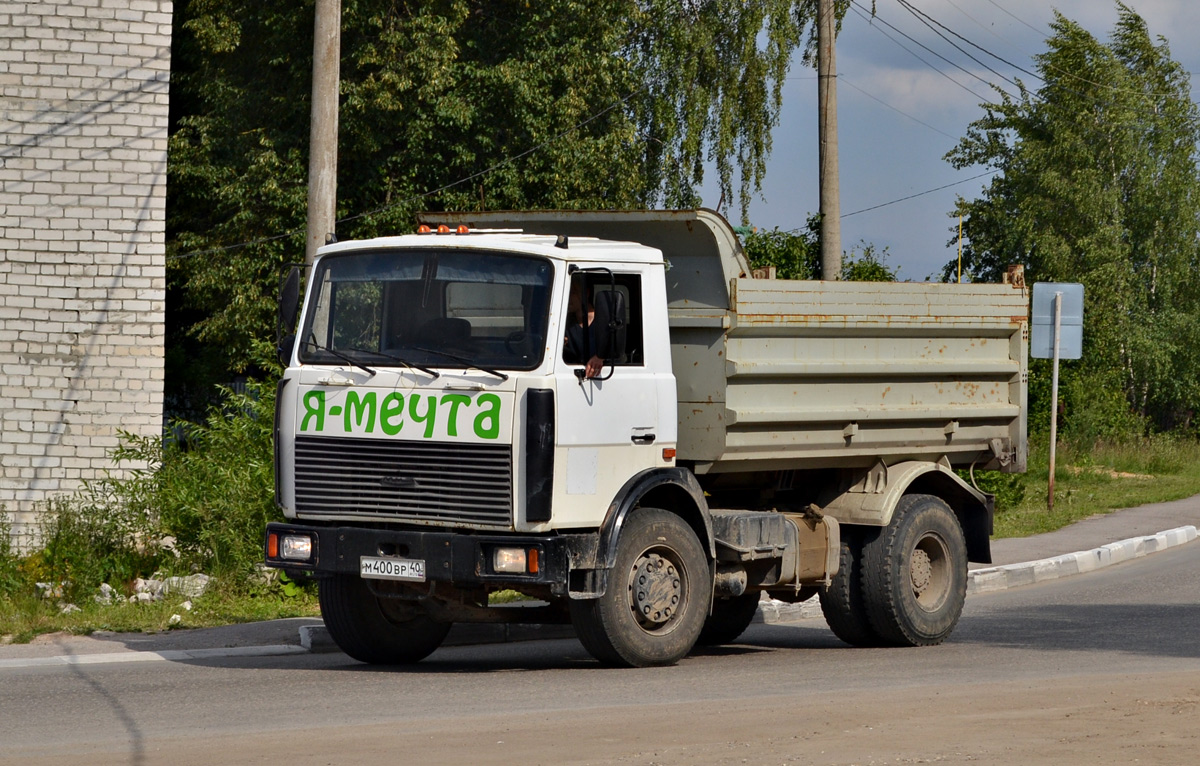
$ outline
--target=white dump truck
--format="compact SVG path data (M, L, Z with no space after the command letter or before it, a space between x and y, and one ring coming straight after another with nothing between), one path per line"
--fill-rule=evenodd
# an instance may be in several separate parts
M735 233L716 212L526 212L428 215L418 234L329 244L315 258L300 307L298 273L288 277L281 302L281 356L287 368L277 390L276 497L287 521L267 526L265 544L267 565L318 579L319 601L329 633L346 654L367 663L417 662L438 647L454 622L572 623L585 648L605 665L641 666L674 664L698 644L732 642L751 623L762 593L790 602L817 596L835 634L852 645L935 645L952 633L964 603L968 561L989 562L993 503L954 469L1023 471L1026 463L1027 297L1023 284L860 283L782 280L753 275ZM489 595L510 589L531 598L520 605L491 605Z

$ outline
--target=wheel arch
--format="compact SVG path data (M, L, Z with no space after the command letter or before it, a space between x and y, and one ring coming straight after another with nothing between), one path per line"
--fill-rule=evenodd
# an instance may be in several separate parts
M694 475L686 469L676 468L649 469L638 474L627 481L610 505L600 529L599 542L599 564L607 570L615 565L618 539L623 526L630 513L640 507L658 508L679 515L695 532L712 565L716 558L715 539L704 493Z
M994 497L978 491L961 480L957 475L947 471L928 471L916 476L906 489L904 494L927 494L940 498L947 504L958 519L963 531L969 561L981 563L991 563L990 538L993 529L994 507Z
M887 466L881 462L864 475L862 480L826 503L823 510L845 524L882 527L889 524L902 497L912 494L928 494L939 498L947 503L960 522L966 542L968 558L972 562L991 563L990 538L993 528L994 496L983 493L961 479L944 460L936 462L926 461L906 461Z

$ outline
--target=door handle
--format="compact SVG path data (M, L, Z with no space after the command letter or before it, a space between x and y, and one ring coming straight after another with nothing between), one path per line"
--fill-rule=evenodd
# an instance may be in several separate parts
M651 433L646 433L644 434L635 434L631 436L631 441L636 444L640 444L644 445L653 444L656 438L655 434Z

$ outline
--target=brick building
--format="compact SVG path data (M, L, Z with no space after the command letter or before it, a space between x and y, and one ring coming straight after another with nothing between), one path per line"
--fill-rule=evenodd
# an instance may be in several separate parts
M162 427L165 205L172 3L166 0L43 0L39 2L0 1L0 511L6 512L17 534L33 532L44 501L112 468L107 456L123 431L156 436Z

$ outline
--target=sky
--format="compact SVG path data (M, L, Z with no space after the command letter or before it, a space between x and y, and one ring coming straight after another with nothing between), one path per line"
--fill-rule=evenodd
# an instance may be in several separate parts
M997 76L952 47L895 0L875 0L876 18L869 22L871 0L854 0L837 41L839 152L843 250L860 250L862 241L887 250L887 263L905 280L937 279L943 266L957 258L957 217L950 217L957 197L978 198L989 177L967 180L989 170L980 166L956 170L942 158L982 113L980 103L997 99L985 81L1004 84ZM906 0L911 5L973 43L1029 71L1035 71L1031 57L1045 50L1054 9L1080 24L1103 42L1117 22L1117 4L1108 0L1064 0L1051 4L1036 0ZM797 229L818 209L817 81L814 70L801 65L798 54L785 84L783 102L761 193L749 205L750 223L760 228ZM1125 0L1125 4L1146 20L1151 36L1166 38L1172 55L1193 75L1193 99L1200 95L1200 0ZM1035 89L1041 83L959 41L961 46L996 71ZM705 207L715 207L720 200L711 168L702 192ZM740 221L739 209L721 209L734 224Z

